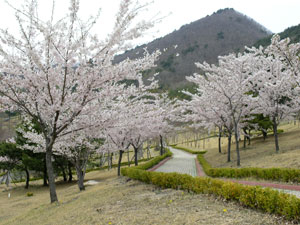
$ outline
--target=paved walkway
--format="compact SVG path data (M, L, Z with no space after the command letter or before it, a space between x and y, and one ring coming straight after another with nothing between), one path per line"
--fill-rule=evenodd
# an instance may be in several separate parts
M180 150L175 149L171 147L169 147L170 151L173 153L173 157L155 170L155 171L160 172L175 172L183 174L188 174L195 177L198 176L196 168L196 164L195 159L196 159L196 155L190 154Z
M201 166L197 160L195 155L187 153L181 150L175 149L171 147L168 147L173 154L172 158L166 160L153 169L154 171L161 172L175 172L183 174L188 174L194 176L194 177L199 176L206 176ZM277 184L273 183L266 182L252 181L248 181L229 179L222 179L225 180L230 180L230 181L247 185L252 185L256 186L257 185L265 187L270 187L287 193L292 194L300 198L300 185Z

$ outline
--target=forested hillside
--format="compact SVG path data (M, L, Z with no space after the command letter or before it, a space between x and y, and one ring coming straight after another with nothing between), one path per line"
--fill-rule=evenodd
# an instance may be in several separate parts
M163 52L157 64L157 67L145 72L144 76L148 77L156 72L160 72L158 78L162 89L175 89L186 85L185 76L192 75L197 70L193 62L201 62L206 61L209 63L216 63L218 55L225 55L232 52L238 52L243 50L244 46L251 46L260 39L267 37L271 34L268 30L250 18L232 9L226 9L219 10L211 15L186 25L184 25L179 29L161 38L155 40L145 45L140 46L119 56L114 59L118 62L123 60L128 57L135 58L142 56L143 52L143 48L147 48L149 52L159 49Z
M300 42L300 23L299 25L290 27L284 30L283 32L279 33L280 37L283 39L289 37L292 43ZM266 46L270 44L271 43L271 39L272 35L269 35L269 36L262 39L256 42L256 43L253 45L257 47L261 45L262 46Z

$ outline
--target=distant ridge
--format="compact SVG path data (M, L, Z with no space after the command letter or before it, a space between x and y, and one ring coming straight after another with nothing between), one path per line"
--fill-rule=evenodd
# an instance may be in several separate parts
M193 62L201 62L206 61L209 63L216 63L218 55L224 55L233 52L238 52L243 50L245 46L251 46L260 39L267 37L272 33L267 29L250 18L238 12L231 8L227 8L219 10L211 15L198 20L183 26L179 29L161 38L159 38L145 45L140 46L123 54L116 57L114 61L118 62L128 58L136 58L142 56L143 48L147 47L149 52L159 49L163 52L157 63L158 67L144 72L145 79L156 72L159 72L158 80L162 89L174 89L188 84L184 77L191 75L197 70ZM163 51L164 47L169 50ZM178 46L175 50L174 46Z
M279 33L279 34L282 40L283 39L289 37L292 43L300 42L300 23L299 25L293 26L286 29L283 32ZM260 45L264 47L270 44L271 42L272 34L267 37L264 38L257 41L254 45L256 47L260 46Z

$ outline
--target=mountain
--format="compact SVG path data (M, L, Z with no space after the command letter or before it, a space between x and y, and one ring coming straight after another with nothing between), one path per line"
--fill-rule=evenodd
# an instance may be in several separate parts
M289 37L292 43L300 42L300 23L299 25L290 27L284 30L283 32L279 33L279 34L282 40L283 39ZM271 42L272 35L268 35L270 36L264 38L257 41L254 45L256 47L260 46L260 45L264 47L268 46Z
M257 41L268 36L272 33L265 28L250 18L230 8L219 10L211 15L186 25L184 25L179 29L161 38L159 38L145 45L139 46L132 50L128 51L121 55L115 57L115 61L120 62L128 57L132 59L142 56L145 46L149 52L160 49L162 53L156 67L150 70L144 72L144 77L147 78L156 72L160 72L158 77L161 88L166 89L174 89L187 85L185 77L193 74L197 69L194 63L205 61L209 63L216 63L218 55L225 55L234 52L238 52L243 50L244 46L251 46ZM174 46L178 46L176 49Z

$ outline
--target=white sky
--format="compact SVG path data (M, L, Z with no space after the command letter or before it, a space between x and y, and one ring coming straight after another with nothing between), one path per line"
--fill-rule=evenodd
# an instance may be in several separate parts
M204 0L154 0L154 3L149 7L148 11L143 13L142 18L149 18L159 13L159 17L165 17L162 22L158 23L152 31L147 33L146 37L137 43L147 42L159 37L163 36L179 28L183 25L202 18L213 13L219 9L226 8L232 8L250 17L274 33L278 33L291 26L300 24L300 0ZM104 36L111 28L114 22L114 15L116 14L120 0L81 0L81 15L86 18L92 14L96 14L98 8L102 8L102 13L95 30L100 36ZM7 28L12 32L16 32L16 23L14 23L14 13L12 9L8 7L4 0L0 0L0 28ZM41 17L49 18L52 0L39 0L40 9L39 13ZM61 17L67 10L69 0L56 0L56 16ZM24 0L7 0L13 5L17 6ZM140 2L149 2L145 0L140 0Z

